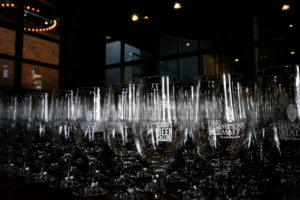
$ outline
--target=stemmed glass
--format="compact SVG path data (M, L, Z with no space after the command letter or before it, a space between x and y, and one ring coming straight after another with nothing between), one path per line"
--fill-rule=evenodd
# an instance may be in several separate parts
M31 102L31 123L27 125L30 127L27 137L31 138L30 140L32 141L31 146L33 153L32 152L31 174L25 177L25 182L47 182L49 177L48 175L46 162L48 151L49 153L50 135L48 130L49 124L49 101L50 97L49 93L44 92L42 93L35 93L31 94L32 101Z
M52 152L56 157L53 164L58 163L61 159L63 162L61 177L57 176L58 170L55 175L51 181L50 186L56 188L69 188L76 187L80 185L74 176L73 168L72 163L72 158L75 153L76 149L75 131L75 96L73 90L68 90L64 91L53 91L51 97L50 108L49 117L50 115L52 138L51 136L52 144Z
M107 193L108 189L96 179L96 173L99 169L98 163L99 159L101 159L104 148L106 144L104 132L104 124L106 117L106 113L109 106L108 94L104 88L93 87L95 88L78 88L77 90L75 107L76 117L76 127L77 131L76 138L76 142L78 147L83 153L87 157L88 163L88 171L87 176L85 179L85 183L81 187L73 189L73 194L79 196L94 196L103 195Z
M276 176L281 175L281 180L284 184L284 187L279 189L296 189L299 183L300 145L299 146L300 136L299 132L300 126L300 65L286 65L262 69L258 74L258 83L260 95L260 107L261 111L259 128L261 129L261 132L259 140L261 144L261 156L266 164L272 165L277 169ZM290 191L286 193L286 198L291 199L295 198Z
M109 197L112 199L145 199L146 195L135 190L133 178L134 177L130 176L133 163L137 156L137 151L136 146L134 140L134 136L135 132L133 129L133 123L137 120L136 116L137 112L136 103L139 92L136 84L124 84L111 87L109 92L111 101L111 105L109 111L109 115L108 120L106 124L106 133L107 141L108 145L115 155L119 157L122 162L123 167L120 174L125 177L120 179L126 187L126 190L116 191L110 194Z
M226 182L231 165L233 161L237 161L239 152L245 139L246 133L245 135L246 126L248 121L245 97L245 91L241 82L242 75L238 74L231 74L226 73L222 74L217 74L201 76L197 77L196 93L195 118L196 121L195 126L194 138L201 157L207 160L214 170L215 175L213 180L208 180L212 187L219 187L219 195L225 198L227 197Z
M136 133L135 134L135 140L138 152L142 158L148 161L156 175L152 177L152 183L156 191L155 190L154 199L161 199L165 198L166 191L165 184L165 180L166 170L170 164L174 161L176 153L183 145L185 136L184 132L187 125L180 107L179 105L180 99L177 93L180 89L178 86L181 82L177 77L162 76L160 77L146 77L141 80L141 94L138 98L136 110L137 108L139 112L136 116L137 123L134 124Z

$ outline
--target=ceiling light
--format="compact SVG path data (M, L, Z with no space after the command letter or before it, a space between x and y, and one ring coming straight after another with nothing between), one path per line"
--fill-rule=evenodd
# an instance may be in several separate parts
M289 28L294 28L294 25L293 24L289 24Z
M281 9L282 11L286 11L290 9L290 5L285 3L286 4L283 4Z
M237 62L235 63L239 62L239 58L234 58L234 62Z
M144 16L143 18L144 20L148 20L150 18L148 16Z
M290 50L290 55L295 55L296 52L293 50L291 52Z
M139 16L136 14L132 14L131 18L132 22L133 20L134 22L139 20Z
M173 5L174 9L177 9L175 10L180 9L182 8L182 6L179 2L175 2L174 7Z
M191 45L188 41L185 45L187 47L189 47Z
M44 24L47 25L48 25L48 21L45 21Z

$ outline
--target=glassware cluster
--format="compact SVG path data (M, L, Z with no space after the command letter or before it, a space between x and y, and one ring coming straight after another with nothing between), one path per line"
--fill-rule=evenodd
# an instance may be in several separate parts
M179 78L166 76L143 77L138 84L122 84L106 88L92 87L73 90L32 93L24 95L1 96L0 101L0 170L11 176L23 177L27 183L46 183L52 188L71 188L73 195L85 197L105 195L105 199L241 199L267 198L278 195L286 199L295 199L299 198L300 162L300 65L291 65L260 70L254 83L244 82L242 75L229 73L204 75L195 78L195 84L183 87Z

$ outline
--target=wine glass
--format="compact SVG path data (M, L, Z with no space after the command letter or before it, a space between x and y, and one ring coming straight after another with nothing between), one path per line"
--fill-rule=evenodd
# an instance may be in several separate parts
M76 179L74 175L74 167L72 166L73 156L76 150L75 129L75 96L73 90L67 90L65 91L53 91L52 93L50 105L50 112L49 114L51 123L52 141L51 145L53 157L52 162L52 166L56 166L59 161L63 163L61 175L58 175L57 167L55 167L54 175L51 179L50 187L57 188L69 188L78 187L80 184Z
M30 175L25 177L25 181L32 183L32 182L36 183L47 182L49 177L48 174L46 160L48 156L49 150L50 139L50 135L48 127L49 127L49 107L50 95L46 91L41 93L34 93L30 94L32 99L31 104L31 123L27 125L30 127L27 137L30 137L32 141L31 146L32 150L32 154L31 171Z
M120 173L120 178L117 180L121 180L126 188L122 190L116 191L110 194L108 198L115 199L145 199L146 195L136 190L134 186L134 179L131 175L133 163L136 159L137 155L137 151L136 146L134 140L134 136L135 132L133 129L133 124L136 119L137 108L136 107L137 96L139 95L138 87L134 84L130 83L131 84L124 84L111 87L109 92L111 101L111 105L109 111L109 115L108 119L106 123L106 133L107 141L108 145L117 157L119 157L122 162L122 169Z
M260 108L261 108L260 124L261 132L260 138L261 144L261 150L263 161L275 168L274 173L280 177L283 187L277 189L285 192L285 198L291 199L295 199L295 194L290 191L299 187L300 145L299 146L300 136L299 132L300 122L300 65L287 65L263 69L259 71L258 78L259 90L261 94Z
M88 161L88 170L87 175L85 178L85 182L81 187L73 189L73 194L77 196L94 196L103 195L107 193L108 191L107 187L96 179L96 173L99 169L98 162L99 158L101 159L104 148L106 144L104 132L104 125L106 117L106 112L109 107L108 94L104 88L93 87L95 88L78 88L76 94L75 112L76 120L76 126L77 132L75 135L76 139L76 143L78 147L83 153L86 157Z
M184 144L184 140L185 136L184 132L187 125L184 117L184 113L181 112L180 99L177 93L181 88L177 86L182 82L178 78L166 76L158 76L154 77L146 77L141 80L141 93L138 97L137 104L138 114L135 115L137 123L134 123L135 139L136 144L139 155L149 163L156 174L152 178L152 183L155 190L154 199L161 199L165 198L166 191L165 184L166 170L170 164L174 161L177 152Z
M201 157L207 160L214 170L215 175L212 180L208 180L210 185L219 189L219 195L225 198L227 197L226 182L231 165L233 161L237 162L238 155L246 136L245 130L248 122L245 95L245 91L241 82L242 75L236 74L225 73L223 74L213 74L196 77L197 84L196 87L196 92L195 119L196 121L194 135L195 142Z

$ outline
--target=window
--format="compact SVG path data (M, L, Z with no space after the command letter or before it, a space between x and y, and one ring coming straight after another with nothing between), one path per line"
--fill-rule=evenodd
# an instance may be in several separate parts
M59 44L54 42L45 40L26 34L24 34L23 49L23 58L37 61L51 64L58 65L59 63Z
M125 53L124 57L126 62L134 61L135 60L139 60L143 58L149 57L150 55L150 54L135 47L125 43Z
M114 68L110 69L106 69L105 74L105 84L106 86L118 84L120 83L120 68Z
M196 56L192 56L194 57L189 57L171 60L163 61L160 62L160 75L176 76L182 79L182 80L184 84L192 84L193 82L193 78L197 76L198 74L198 57Z
M21 80L22 88L32 89L45 90L57 90L58 88L58 84L59 72L58 70L40 66L28 64L23 64L22 67L22 75Z
M15 54L15 41L16 35L15 31L7 28L1 27L0 28L0 53L1 53L14 56Z
M4 59L0 59L0 86L5 86L12 87L14 84L14 64L15 64L13 60Z
M116 42L111 42L106 44L106 57L105 61L106 65L114 64L119 63L120 63L121 59L121 42L119 41L114 41Z
M193 51L197 51L198 49L198 41L182 38L179 38L179 53L189 52Z
M127 83L131 82L134 83L138 83L139 79L145 77L147 74L147 70L149 67L149 65L147 64L140 64L142 65L129 66L125 67L125 75L124 82Z
M166 55L175 54L177 53L177 37L174 36L162 35L160 37L160 55L162 56Z

